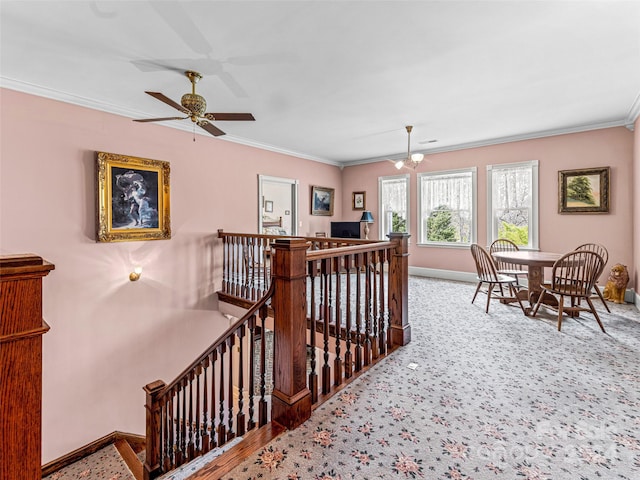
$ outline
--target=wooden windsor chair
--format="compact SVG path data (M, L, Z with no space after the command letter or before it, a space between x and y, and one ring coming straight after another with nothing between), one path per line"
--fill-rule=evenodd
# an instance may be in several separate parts
M477 244L471 244L471 252L475 262L477 273L478 284L472 300L473 304L483 284L487 284L487 297L486 312L488 313L491 298L506 299L511 300L515 299L519 304L522 311L526 314L525 308L517 294L516 278L512 276L499 273L491 256L484 248ZM504 297L503 286L508 286L511 297ZM501 289L501 295L493 294L493 290L496 285Z
M558 316L557 327L560 332L564 313L574 316L581 311L588 311L592 313L604 333L604 327L590 298L596 281L604 268L604 260L599 254L586 250L577 250L564 255L553 264L550 284L541 284L542 292L531 313L532 317L536 315L541 304L545 293L553 294L559 297L558 306ZM580 306L579 301L583 299L588 303L588 308ZM564 306L565 297L570 298L570 306Z

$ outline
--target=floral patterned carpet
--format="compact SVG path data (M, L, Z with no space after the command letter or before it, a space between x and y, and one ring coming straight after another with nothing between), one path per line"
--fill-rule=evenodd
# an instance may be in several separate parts
M366 479L383 478L551 480L579 480L614 479L637 480L640 476L640 314L634 306L609 304L613 313L609 315L596 298L595 303L607 332L602 334L594 318L587 312L577 319L565 319L560 333L556 327L556 313L541 310L536 318L524 317L519 307L504 305L492 299L489 314L484 311L486 297L481 295L471 304L475 284L410 277L409 298L412 342L375 366L334 398L320 406L301 428L284 433L224 477L228 480L273 479Z

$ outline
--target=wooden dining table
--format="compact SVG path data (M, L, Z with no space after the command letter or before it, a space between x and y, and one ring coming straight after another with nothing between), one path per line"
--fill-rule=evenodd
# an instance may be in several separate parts
M525 309L527 316L537 301L542 290L541 285L544 280L544 267L551 267L564 254L538 251L529 251L522 250L518 251L512 251L494 252L492 256L496 259L509 263L527 266L527 289L520 289L518 293L519 298L529 301L530 307ZM550 294L546 294L542 302L556 308L558 304L557 299Z

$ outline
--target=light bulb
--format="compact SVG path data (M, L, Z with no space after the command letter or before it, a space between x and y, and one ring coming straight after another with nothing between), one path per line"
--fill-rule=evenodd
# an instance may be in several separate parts
M399 170L404 166L404 161L400 160L395 163L395 168Z
M142 271L142 267L140 266L136 266L134 269L134 271L130 273L129 278L130 281L136 281L140 278Z

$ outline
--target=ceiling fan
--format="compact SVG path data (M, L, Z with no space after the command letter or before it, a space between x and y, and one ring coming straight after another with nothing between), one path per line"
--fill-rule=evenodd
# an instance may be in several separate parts
M413 126L405 126L408 136L408 142L407 155L406 159L396 160L390 160L395 166L398 170L402 169L403 167L415 169L421 163L424 158L424 154L418 153L411 154L410 141L410 137Z
M181 117L171 117L144 119L135 119L136 122L151 122L189 119L212 135L217 136L225 135L225 133L210 122L215 121L254 121L255 119L251 113L211 113L205 112L206 108L206 100L200 95L195 93L195 85L203 77L200 73L188 70L185 74L192 84L192 92L183 95L179 104L159 92L144 91L148 94L180 111L187 116Z

